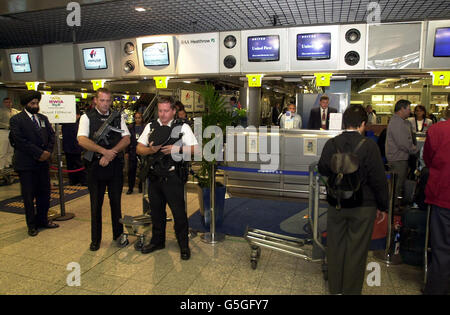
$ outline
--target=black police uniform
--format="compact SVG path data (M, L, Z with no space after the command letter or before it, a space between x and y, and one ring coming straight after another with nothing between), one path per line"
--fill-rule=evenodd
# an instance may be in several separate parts
M184 189L184 185L187 179L187 169L184 161L177 162L173 160L171 154L165 155L161 152L147 156L149 167L149 199L153 226L152 229L152 238L150 244L160 247L165 246L166 222L166 205L168 204L172 212L174 219L174 226L176 237L181 250L188 249L188 218L185 210ZM183 122L179 120L174 120L171 126L162 126L156 121L151 122L149 137L149 143L154 142L153 146L163 145L162 146L175 144L181 138L182 134L178 137L172 138L170 136L174 128L183 125Z
M121 200L123 185L123 175L124 159L123 152L119 152L117 156L105 167L100 166L99 162L101 158L101 154L95 154L92 162L87 163L88 175L88 187L90 195L91 209L91 231L92 243L100 244L102 237L102 208L106 187L108 188L108 195L110 202L113 233L113 239L115 240L119 238L123 232L123 227L119 220L121 217ZM103 124L108 119L109 115L102 115L96 110L91 110L86 114L89 120L89 138L93 141L93 135ZM116 132L111 132L107 135L109 144L104 143L101 141L97 144L107 149L111 149L121 141L122 135ZM121 116L119 115L110 125L121 130Z
M48 223L48 213L50 202L50 190L49 161L38 161L44 150L52 153L55 139L55 133L47 117L41 114L36 114L37 118L37 123L33 122L24 109L22 112L14 116L10 120L10 133L9 137L11 144L14 148L13 165L15 170L19 175L26 216L27 225L29 229L36 229L40 227L45 227ZM36 209L33 201L36 200Z

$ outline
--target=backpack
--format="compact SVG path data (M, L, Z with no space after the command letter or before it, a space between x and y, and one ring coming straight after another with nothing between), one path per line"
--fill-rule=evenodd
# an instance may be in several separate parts
M346 152L342 153L337 146L334 137L332 141L336 148L337 152L332 155L330 166L332 174L328 179L326 189L327 187L327 200L330 205L335 206L337 210L344 208L352 208L360 206L362 204L363 198L361 184L361 180L359 172L359 159L356 153L359 150L366 140L365 138L361 140L352 152Z

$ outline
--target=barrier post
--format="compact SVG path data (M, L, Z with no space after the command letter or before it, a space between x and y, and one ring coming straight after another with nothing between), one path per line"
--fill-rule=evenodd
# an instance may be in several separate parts
M60 138L61 131L60 124L56 124L56 132L55 130L57 145L57 149L58 169L58 173L60 202L60 206L61 212L60 216L59 216L54 219L56 221L66 221L71 219L75 217L76 216L72 213L66 213L65 210L65 205L64 190L62 170L62 159L61 140L61 136Z
M383 261L387 265L394 265L401 264L401 260L399 255L394 255L391 248L392 242L392 229L393 221L394 215L393 217L393 212L395 205L396 200L395 199L395 187L397 179L397 174L390 172L391 179L391 183L389 191L389 202L388 217L388 221L386 241L386 247L384 251L374 251L374 257L379 260Z
M215 163L211 163L211 175L210 198L210 232L205 233L201 236L201 240L206 243L214 245L215 244L221 242L225 240L225 235L220 233L216 233L215 210L215 182L216 184L215 176L216 168Z

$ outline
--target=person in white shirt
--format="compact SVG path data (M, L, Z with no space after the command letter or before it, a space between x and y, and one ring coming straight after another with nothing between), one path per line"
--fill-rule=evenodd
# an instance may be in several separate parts
M3 110L2 115L2 119L0 123L0 169L10 166L12 162L12 158L14 151L13 147L11 146L8 138L9 136L9 122L11 117L21 112L12 107L12 103L11 98L7 97L3 99L4 112Z
M422 105L417 105L414 110L414 117L407 118L409 119L407 120L411 123L412 131L415 133L425 133L432 124L432 120L427 118L426 117L426 110L424 106Z
M292 103L288 105L288 111L284 114L282 116L280 120L280 127L284 129L301 129L302 125L302 120L300 115L296 113L296 108L295 104Z
M166 96L161 96L158 101L158 120L148 123L138 141L137 153L144 156L147 160L148 170L147 176L150 182L148 191L152 221L152 238L150 242L142 247L142 253L146 254L165 248L166 220L166 205L168 204L173 214L175 234L180 248L181 259L188 260L190 256L187 214L185 210L184 187L187 176L184 160L180 160L181 155L185 156L186 152L193 152L198 143L190 127L182 121L174 119L176 112L175 103L172 97Z
M367 105L366 110L368 117L368 123L366 124L370 125L377 124L377 118L375 112L374 113L372 105Z
M110 123L111 126L121 130L121 133L111 131L107 136L109 142L100 141L96 144L93 139L94 133L101 128L104 123L111 116L112 95L108 89L102 88L97 90L95 98L96 107L81 116L79 126L77 137L79 145L88 151L94 152L94 158L87 164L88 174L88 187L90 195L91 205L91 240L90 251L97 251L100 247L102 236L102 207L106 188L108 188L108 195L110 200L113 231L113 240L116 241L118 246L122 247L128 245L128 240L123 235L123 227L119 221L121 217L121 200L123 185L124 150L130 143L130 134L125 122L123 116L119 115Z

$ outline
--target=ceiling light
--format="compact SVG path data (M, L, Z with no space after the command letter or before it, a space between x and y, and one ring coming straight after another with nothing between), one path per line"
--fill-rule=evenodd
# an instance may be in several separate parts
M147 10L145 8L141 7L136 7L135 10L139 12L144 12Z
M385 79L381 81L377 84L382 84L388 81L386 80L388 79Z
M193 82L189 81L182 81L187 84L191 84Z
M408 84L406 83L401 85L403 87L408 86Z
M395 90L396 89L400 88L400 86L395 86Z
M420 80L415 80L417 81L413 81L412 84L416 84L420 82Z

